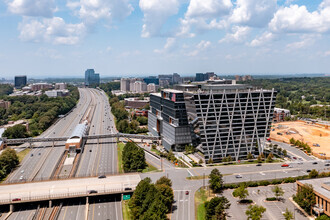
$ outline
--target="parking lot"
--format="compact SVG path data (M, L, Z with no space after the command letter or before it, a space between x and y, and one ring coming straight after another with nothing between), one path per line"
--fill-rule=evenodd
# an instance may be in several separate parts
M295 208L293 204L289 199L292 195L296 193L296 183L290 183L288 184L283 184L279 185L285 192L282 198L284 198L283 201L264 201L268 197L274 197L274 193L272 191L273 186L269 186L255 187L248 188L249 194L247 198L253 200L253 202L266 208L266 212L263 215L263 220L277 220L284 219L283 214L287 208L294 214L295 220L307 220L308 218L303 215L299 210ZM231 204L229 211L228 210L229 215L228 219L237 220L244 219L248 218L245 213L249 205L242 205L238 203L238 198L234 198L232 195L233 189L231 190L225 190L223 194L230 202Z

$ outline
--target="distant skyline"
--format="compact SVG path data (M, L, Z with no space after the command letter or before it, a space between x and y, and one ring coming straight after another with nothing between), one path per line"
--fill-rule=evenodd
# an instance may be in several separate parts
M91 68L100 73L101 78L107 77L138 76L178 73L184 76L200 72L212 72L225 74L253 74L330 73L330 0L169 0L69 0L65 1L45 0L1 0L0 5L0 77L9 79L17 75L26 75L31 78L64 77L83 77L86 69Z

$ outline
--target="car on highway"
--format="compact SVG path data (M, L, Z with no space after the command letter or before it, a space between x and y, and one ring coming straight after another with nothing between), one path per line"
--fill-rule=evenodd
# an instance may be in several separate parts
M129 187L125 187L124 190L127 191L131 190L133 189Z
M296 158L298 157L293 157L294 160L298 159Z
M97 177L100 179L105 178L107 177L105 175L101 175Z
M0 217L2 217L2 213L0 213Z
M306 170L307 174L308 173L312 171L309 169Z
M189 195L189 191L186 191L185 194L188 195Z
M302 164L304 163L300 161L296 164L302 165L300 164Z
M326 163L325 166L330 166L330 164L328 163Z
M263 164L259 163L255 166L263 166L261 165Z
M319 164L316 162L311 163L314 165Z
M31 154L31 158L32 157L35 155Z
M94 194L99 192L95 190L94 190L90 190L89 189L88 194Z
M243 177L239 174L234 177L238 178L242 178Z
M21 199L19 198L16 198L12 199L12 201L21 201Z
M289 167L289 164L282 164L281 167Z

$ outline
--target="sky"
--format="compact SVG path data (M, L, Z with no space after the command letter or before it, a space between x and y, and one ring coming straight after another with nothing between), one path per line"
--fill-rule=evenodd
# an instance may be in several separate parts
M207 72L212 71L218 74L281 74L304 73L330 73L330 0L130 0L0 0L0 77L10 78L19 74L24 74L30 77L83 77L86 68L94 68L102 77L109 76L117 77L126 76L156 75L176 72L182 75L191 75L197 72Z

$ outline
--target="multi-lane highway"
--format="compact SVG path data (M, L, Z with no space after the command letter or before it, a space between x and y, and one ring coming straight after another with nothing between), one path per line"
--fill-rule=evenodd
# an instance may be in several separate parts
M86 176L97 176L101 174L117 174L117 146L115 138L107 138L109 139L95 140L88 140L85 146L79 166L76 175L77 177ZM94 114L91 123L89 134L91 135L98 134L102 134L115 133L115 127L113 118L110 112L110 107L108 102L108 98L105 93L97 90L92 90L95 92L96 104Z
M50 143L40 143L36 144L36 148L32 149L22 162L20 167L13 172L6 181L6 183L21 181L27 181L45 179L49 179L54 170L57 163L64 150L64 143L55 143L55 147L46 147ZM63 118L53 125L42 134L39 136L44 137L54 137L69 136L74 128L80 121L87 110L90 104L94 98L90 89L79 89L80 95L80 99L77 105L70 114Z

